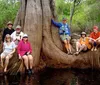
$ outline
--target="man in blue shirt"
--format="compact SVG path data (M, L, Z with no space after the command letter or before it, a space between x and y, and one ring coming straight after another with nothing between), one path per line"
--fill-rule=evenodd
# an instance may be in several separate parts
M67 23L67 19L65 17L64 19L63 17L62 22L59 23L54 21L55 20L51 19L51 23L55 26L58 27L59 31L59 34L61 39L64 43L67 50L68 54L72 54L71 46L70 42L71 38L71 34L70 29Z

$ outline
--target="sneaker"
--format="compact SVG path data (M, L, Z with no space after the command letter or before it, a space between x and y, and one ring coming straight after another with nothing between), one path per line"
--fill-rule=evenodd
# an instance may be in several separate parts
M33 74L33 72L31 68L30 70L30 74Z

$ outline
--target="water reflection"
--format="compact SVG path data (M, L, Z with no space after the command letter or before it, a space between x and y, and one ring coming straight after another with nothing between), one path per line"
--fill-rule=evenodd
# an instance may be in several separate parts
M0 79L0 85L100 85L100 76L99 71L86 70L82 71L84 70L57 70L49 69L44 72L36 74L32 76L25 75L19 76L21 75L15 75L17 76L12 75L2 76L1 74Z

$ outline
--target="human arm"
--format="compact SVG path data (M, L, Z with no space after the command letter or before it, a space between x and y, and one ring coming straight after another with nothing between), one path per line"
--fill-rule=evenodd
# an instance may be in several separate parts
M11 42L12 47L12 51L8 54L11 55L16 51L16 46L14 42Z
M51 18L51 23L55 26L59 28L63 25L62 24L58 22L56 22L52 19Z
M89 36L89 40L96 41L96 40L90 37Z
M100 37L96 39L96 41L100 40Z
M95 41L97 40L93 38L93 31L90 35L89 40Z
M21 48L21 43L20 41L17 47L17 51L19 59L21 60L22 58L20 53L22 52L20 52Z
M17 47L17 52L20 58L21 54L20 56L21 52L20 49L21 51L21 43L20 41Z
M7 55L12 55L15 51L16 50L15 47L12 51L13 52L11 52Z

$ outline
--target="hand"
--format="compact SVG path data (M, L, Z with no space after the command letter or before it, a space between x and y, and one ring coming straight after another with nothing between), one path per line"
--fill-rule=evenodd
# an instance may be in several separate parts
M90 39L95 42L96 40L92 38Z
M30 53L30 52L31 51L27 52L27 55L31 54Z
M93 39L94 42L97 42L95 41L97 40Z
M20 54L19 55L19 59L22 60L22 58Z
M11 56L13 54L9 53L8 56Z

